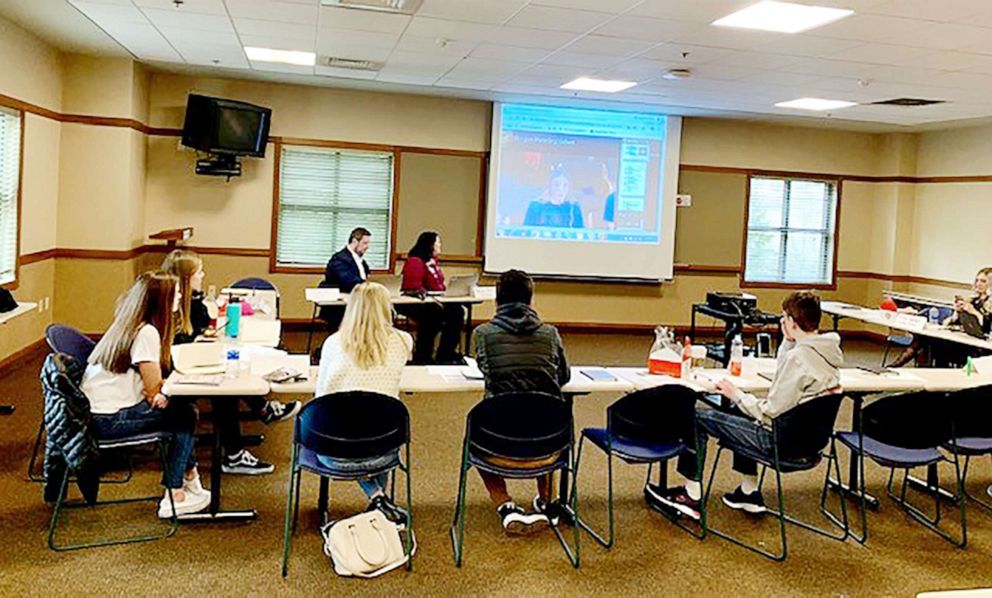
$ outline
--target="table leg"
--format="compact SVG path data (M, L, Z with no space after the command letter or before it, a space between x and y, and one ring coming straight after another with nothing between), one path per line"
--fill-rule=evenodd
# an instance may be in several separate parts
M15 410L15 405L5 404L7 405L0 405L0 415L12 415Z
M308 336L306 352L308 356L310 355L312 342L313 332L319 307L316 303L314 303L312 313L310 324L308 328Z
M859 478L862 473L860 469L860 460L852 451L849 466L849 480L848 485L845 485L842 480L835 480L831 477L828 482L832 488L843 495L853 499L860 500L861 496ZM851 395L853 402L852 428L855 430L860 430L861 411L863 403L863 396L859 395ZM873 510L877 510L879 506L879 502L877 498L871 495L866 492L864 496L867 506Z
M693 305L691 311L690 331L689 334L690 342L694 345L696 341L696 315L697 311L696 309L696 305Z
M570 476L568 468L560 471L559 494L559 502L564 508L561 509L561 518L563 524L570 525L574 525L574 514L569 507L570 503ZM572 412L575 394L570 393L564 393L563 397L570 412Z
M256 511L252 509L233 511L221 511L221 502L222 458L223 452L219 430L216 420L212 425L212 432L210 488L211 496L210 504L207 511L182 515L177 518L181 521L186 522L229 521L240 521L253 520L258 517ZM211 400L237 400L236 397L211 397Z
M469 303L465 305L467 313L466 318L464 336L464 344L462 354L468 356L471 348L471 340L473 316L473 304Z

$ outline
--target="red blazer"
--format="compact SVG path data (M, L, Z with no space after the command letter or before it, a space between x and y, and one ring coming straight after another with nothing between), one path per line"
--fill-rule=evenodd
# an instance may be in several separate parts
M432 271L423 260L417 257L409 257L404 264L402 272L402 290L415 292L422 291L446 291L443 273L436 261Z

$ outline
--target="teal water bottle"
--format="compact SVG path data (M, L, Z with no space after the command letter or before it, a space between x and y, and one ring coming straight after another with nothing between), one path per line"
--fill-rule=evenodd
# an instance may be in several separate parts
M227 320L225 328L225 333L228 338L235 338L239 335L240 321L242 313L240 298L235 296L230 299L225 312Z

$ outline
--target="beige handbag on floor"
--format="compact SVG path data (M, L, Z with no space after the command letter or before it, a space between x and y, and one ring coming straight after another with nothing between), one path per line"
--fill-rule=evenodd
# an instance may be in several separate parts
M344 576L375 577L406 564L410 557L404 553L398 525L386 518L378 509L327 524L321 531L325 539L324 551L332 560L336 574Z

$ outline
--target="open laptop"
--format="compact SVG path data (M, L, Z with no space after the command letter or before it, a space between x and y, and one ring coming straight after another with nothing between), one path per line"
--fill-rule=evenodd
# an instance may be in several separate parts
M368 280L370 282L374 282L383 285L388 290L391 297L400 297L401 295L402 275L377 275L375 276L370 276Z
M962 326L965 333L973 337L985 339L986 335L982 326L978 319L974 314L963 311L958 312L958 320Z
M468 297L473 296L478 280L478 274L471 274L467 275L460 275L454 276L448 281L447 288L443 296L452 297Z
M172 357L175 370L182 374L192 375L219 374L224 373L226 368L226 356L224 344L217 342L198 342L172 346Z

